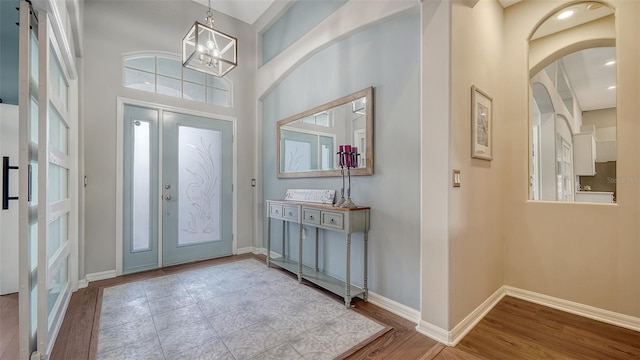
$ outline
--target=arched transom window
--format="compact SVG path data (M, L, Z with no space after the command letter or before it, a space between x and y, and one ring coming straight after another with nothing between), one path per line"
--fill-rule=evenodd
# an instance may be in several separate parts
M232 82L228 80L209 75L189 69L183 68L179 57L169 55L138 54L123 57L123 86L134 89L196 101L227 107L232 107Z

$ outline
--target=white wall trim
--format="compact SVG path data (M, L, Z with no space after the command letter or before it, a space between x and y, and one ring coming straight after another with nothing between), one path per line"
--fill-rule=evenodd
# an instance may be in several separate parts
M95 273L87 274L85 279L84 280L88 283L96 281L114 278L117 276L115 268L114 270L111 270L99 272Z
M452 346L456 345L486 316L488 312L492 310L505 296L504 286L497 290L479 306L452 329L449 333L449 343L446 345Z
M534 292L504 285L503 287L506 295L573 314L594 320L636 331L640 332L640 318L615 312L608 310L595 307Z
M497 290L450 331L445 330L439 327L422 320L416 328L416 331L448 346L456 346L460 340L462 340L486 315L505 295L504 286Z
M493 294L450 331L441 328L425 321L421 320L416 327L416 331L448 346L456 346L486 315L490 311L506 296L511 296L526 301L562 311L612 325L621 327L635 331L640 331L640 318L614 312L579 303L504 285Z
M78 281L78 289L86 288L87 287L89 282L85 279L87 278L83 278Z
M449 346L449 341L450 333L446 330L427 322L421 319L419 323L416 327L416 331L419 333L439 342Z
M403 318L416 324L420 323L420 312L410 307L395 301L373 292L369 291L368 297L368 301L373 304Z
M258 254L263 254L262 250L265 250L251 246L248 247L238 248L235 253L237 255L245 254L249 253ZM266 252L263 253L266 254Z

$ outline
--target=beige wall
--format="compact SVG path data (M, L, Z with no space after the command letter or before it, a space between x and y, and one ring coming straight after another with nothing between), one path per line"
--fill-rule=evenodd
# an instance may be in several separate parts
M503 28L503 9L498 1L480 1L473 9L460 2L452 2L452 34L451 111L450 162L451 169L460 169L462 182L460 189L449 186L450 315L449 331L503 285L503 244L500 230L502 226L500 200L502 190L500 173L505 161L503 146L504 140L495 136L504 125L503 106L505 102L502 84ZM471 158L471 130L470 121L472 84L493 98L494 160L490 161Z
M527 39L536 25L546 16L571 1L544 1L526 0L505 9L504 26L504 58L503 67L505 99L503 126L496 127L494 135L506 144L499 156L504 156L502 200L503 235L505 247L505 284L519 288L633 316L640 316L640 201L639 92L640 81L638 77L640 33L637 20L640 16L640 3L635 1L613 0L609 2L616 10L616 22L618 69L618 179L628 180L618 184L618 205L601 205L574 203L527 202L528 160L528 48Z

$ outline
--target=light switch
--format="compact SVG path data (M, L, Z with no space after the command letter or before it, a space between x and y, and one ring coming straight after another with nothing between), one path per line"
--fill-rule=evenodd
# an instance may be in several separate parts
M453 173L453 187L459 187L461 186L460 171L461 170L455 170L454 168Z

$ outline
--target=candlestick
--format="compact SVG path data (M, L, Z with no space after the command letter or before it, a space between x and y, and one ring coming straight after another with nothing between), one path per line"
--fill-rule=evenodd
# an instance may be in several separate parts
M347 168L348 179L347 198L339 207L346 208L356 208L357 206L352 200L350 196L351 194L351 178L350 169L358 166L357 158L359 155L357 152L357 147L353 147L350 145L344 145L345 161L345 165ZM342 172L343 176L343 188L344 186L344 172Z
M334 206L339 207L343 205L346 201L344 195L345 185L344 168L345 164L344 157L345 159L344 146L342 145L339 146L339 151L337 152L339 165L341 169L342 183L341 193L341 197L336 203Z

